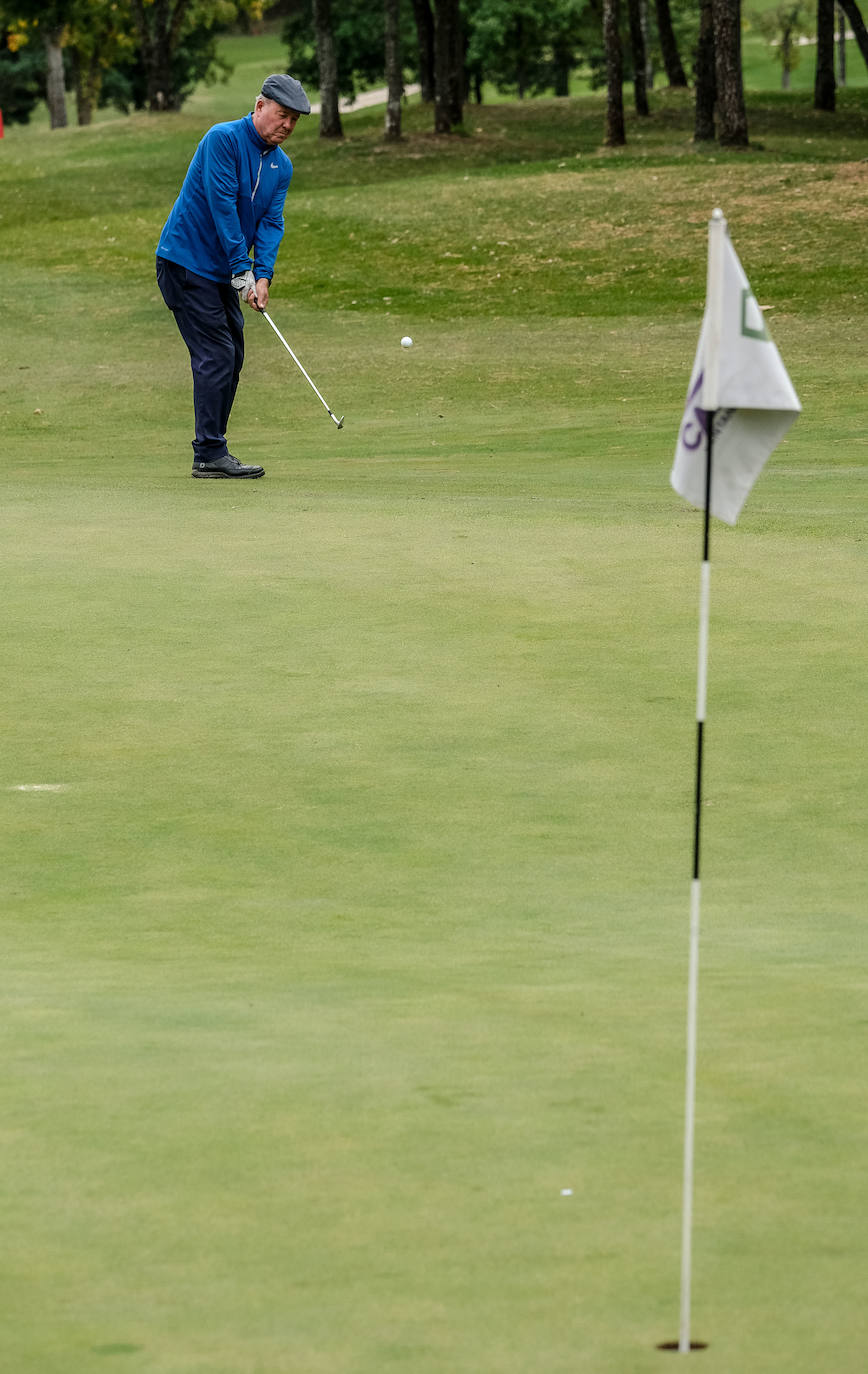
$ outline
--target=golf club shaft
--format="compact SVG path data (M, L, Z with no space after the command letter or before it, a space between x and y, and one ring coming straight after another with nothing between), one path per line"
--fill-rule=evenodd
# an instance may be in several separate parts
M343 416L339 419L336 417L298 358L268 313L263 308L258 311L265 318L280 340L334 422L339 429L343 424Z

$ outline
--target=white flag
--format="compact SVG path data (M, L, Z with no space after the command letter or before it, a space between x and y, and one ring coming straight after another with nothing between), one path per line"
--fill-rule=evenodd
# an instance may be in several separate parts
M714 412L710 514L733 525L766 460L802 409L727 232L726 222L717 210L710 224L706 306L670 480L674 489L694 506L706 508L706 465L708 413Z

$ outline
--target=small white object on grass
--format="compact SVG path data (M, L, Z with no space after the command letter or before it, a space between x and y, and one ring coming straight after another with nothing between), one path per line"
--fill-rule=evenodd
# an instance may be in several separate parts
M409 336L404 336L401 340L401 346L405 348L410 348L413 344L413 339Z
M67 790L68 785L63 783L28 783L14 785L8 789L26 792L58 792Z
M574 1191L570 1188L562 1188L561 1191L561 1196L572 1196Z

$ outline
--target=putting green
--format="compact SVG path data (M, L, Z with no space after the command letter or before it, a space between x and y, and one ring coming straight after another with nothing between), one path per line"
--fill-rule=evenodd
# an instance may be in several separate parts
M298 144L298 163L323 180L321 217L297 243L273 301L274 318L338 414L339 434L262 320L248 319L248 356L231 430L233 448L265 481L191 482L187 356L159 299L150 268L156 228L192 135L183 117L65 135L45 148L44 178L10 138L6 186L32 221L27 306L3 334L3 1365L18 1374L593 1374L664 1370L677 1332L686 963L700 521L667 487L704 290L703 217L724 175L747 274L762 301L793 210L780 160L689 164L673 154L631 176L615 160L579 181L576 217L610 225L616 202L638 233L636 283L569 285L560 201L494 161L479 192L490 204L509 191L528 295L499 297L468 260L474 284L427 309L423 256L391 274L382 227L367 256L334 223L367 234L379 197L399 195L423 236L435 235L430 205L448 195L450 162L368 190L338 185L333 150ZM704 1370L861 1371L865 1333L863 304L842 270L825 274L828 238L811 206L790 274L775 279L774 336L806 408L732 529L713 529L693 1336ZM654 175L670 209L642 248L640 209ZM113 159L118 202L110 215L86 188ZM834 171L846 201L839 232L849 244L859 184ZM76 265L101 233L99 281ZM600 108L571 102L577 139ZM526 198L554 206L548 239ZM454 252L455 227L444 219L436 252ZM310 258L327 258L334 278L307 277Z

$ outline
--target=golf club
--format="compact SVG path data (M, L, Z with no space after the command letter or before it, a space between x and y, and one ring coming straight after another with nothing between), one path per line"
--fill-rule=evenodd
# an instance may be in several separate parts
M338 428L342 428L344 417L337 418L310 377L302 364L268 313L263 308L258 311L263 315L294 361Z

